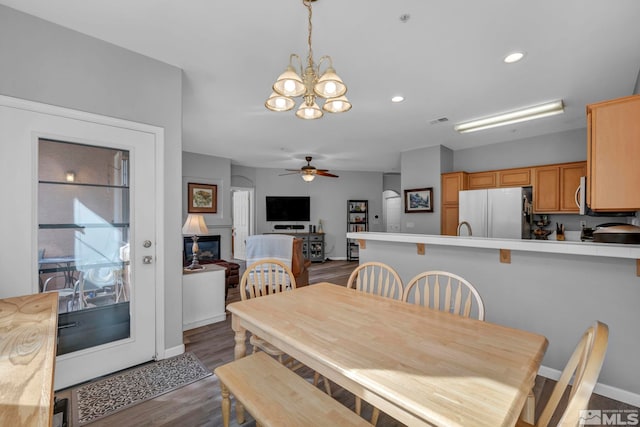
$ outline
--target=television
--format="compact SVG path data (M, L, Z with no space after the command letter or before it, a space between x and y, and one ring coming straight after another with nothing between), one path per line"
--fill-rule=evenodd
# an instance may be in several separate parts
M266 196L266 221L310 221L310 196Z

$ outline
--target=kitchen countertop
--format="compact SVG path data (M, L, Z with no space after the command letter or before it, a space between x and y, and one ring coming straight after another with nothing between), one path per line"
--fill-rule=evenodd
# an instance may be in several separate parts
M505 249L518 251L565 254L634 259L640 259L640 245L585 242L573 240L557 241L554 234L553 240L539 240L517 239L507 239L461 236L451 236L403 233L365 232L347 233L347 238L353 239L388 242L414 243L450 246L495 249Z

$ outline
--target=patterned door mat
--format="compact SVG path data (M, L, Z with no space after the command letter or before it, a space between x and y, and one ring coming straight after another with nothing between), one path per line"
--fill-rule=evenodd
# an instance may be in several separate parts
M195 382L212 374L194 354L187 352L175 357L147 364L101 379L80 386L72 390L72 409L74 426L81 426L96 420Z

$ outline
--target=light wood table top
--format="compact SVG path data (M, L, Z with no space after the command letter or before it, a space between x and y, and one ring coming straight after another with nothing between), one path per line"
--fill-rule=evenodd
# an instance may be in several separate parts
M229 304L228 309L233 315L232 326L236 334L235 357L245 356L246 329L253 332L316 371L407 425L470 426L513 426L522 410L547 346L546 338L537 334L433 310L419 306L363 293L337 285L321 283L291 291Z
M53 407L53 389L58 313L58 292L50 292L39 294L4 299L0 299L0 426L37 426L48 427L52 425Z

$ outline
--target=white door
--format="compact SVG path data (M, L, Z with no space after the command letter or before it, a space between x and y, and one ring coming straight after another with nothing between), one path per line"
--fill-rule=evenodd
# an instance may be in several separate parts
M402 205L400 195L394 191L388 190L383 192L384 208L385 232L400 232L400 225L402 209Z
M0 297L37 293L41 291L38 236L44 229L73 227L73 233L86 234L99 223L104 227L114 228L116 223L120 224L121 218L96 218L88 208L71 213L78 224L41 224L38 213L39 193L46 191L38 177L38 147L41 140L61 141L91 147L104 147L128 153L130 163L128 219L129 266L130 282L127 296L130 321L128 337L104 344L58 356L56 362L55 389L63 388L154 359L156 354L157 308L157 292L162 292L162 280L155 263L158 237L156 226L159 220L156 213L160 211L156 188L157 155L163 143L162 131L158 128L0 96L0 156L3 160L0 178L5 184L11 181L17 184L6 188L6 200L14 200L13 209L3 209L2 223L13 225L3 229L3 241L12 241L12 247L6 247L2 252L0 270L4 274ZM64 189L79 192L74 206L84 206L82 196L87 189L82 186L69 185ZM67 171L61 169L59 181L64 183ZM85 265L74 273L83 276ZM56 244L55 240L49 249L52 253ZM93 241L85 239L84 246ZM54 185L48 182L43 185Z
M246 239L250 232L250 191L244 190L233 190L233 236L234 258L244 260L246 259Z

